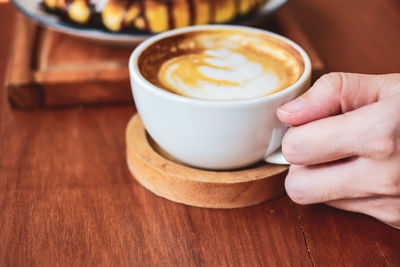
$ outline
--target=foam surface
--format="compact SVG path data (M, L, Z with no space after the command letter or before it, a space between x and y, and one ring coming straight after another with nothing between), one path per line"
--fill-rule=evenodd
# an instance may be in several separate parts
M301 76L302 66L297 57L288 45L279 40L264 38L265 35L245 33L239 31L227 32L210 31L197 33L169 40L163 40L147 50L143 55L144 61L142 68L144 76L157 85L179 95L208 100L233 100L254 98L268 95L286 88L293 83Z
M177 93L191 97L197 98L214 100L215 99L222 100L252 98L269 94L278 89L282 83L276 73L272 70L266 70L261 63L251 61L245 56L226 48L221 48L216 50L209 49L194 57L183 55L165 63L162 73L165 73L165 80L169 88L173 88ZM193 76L188 82L185 76L180 74L186 72L181 68L189 68L193 69Z

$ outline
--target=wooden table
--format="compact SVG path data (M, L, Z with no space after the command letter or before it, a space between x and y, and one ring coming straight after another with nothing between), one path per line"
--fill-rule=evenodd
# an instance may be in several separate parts
M400 232L367 216L341 211L322 205L301 206L293 204L287 196L253 207L229 210L216 210L188 207L159 198L140 186L130 176L125 159L124 131L128 120L135 111L133 106L82 107L27 111L12 110L7 103L5 89L1 86L0 107L0 265L8 266L264 266L400 266ZM320 54L328 71L345 71L371 73L400 72L400 2L396 0L346 1L293 0L286 8L291 9ZM10 50L10 38L14 33L10 24L16 12L9 4L0 4L0 83L4 84L6 58Z

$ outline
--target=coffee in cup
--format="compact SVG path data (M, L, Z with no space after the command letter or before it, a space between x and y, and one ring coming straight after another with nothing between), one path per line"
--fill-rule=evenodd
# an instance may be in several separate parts
M139 69L144 78L156 86L173 93L192 98L208 100L235 100L248 99L265 96L281 91L296 82L304 71L304 62L299 52L285 42L270 35L249 31L245 29L216 29L185 32L165 38L153 43L142 52L138 60Z
M141 43L132 53L129 64L132 91L137 110L149 135L167 153L179 161L191 166L207 169L233 169L247 166L262 160L270 159L273 152L279 148L287 126L280 122L276 115L277 108L298 96L309 88L311 76L311 65L309 57L301 47L284 37L263 30L240 26L216 25L205 25L178 29L158 34ZM278 158L275 163L284 163Z

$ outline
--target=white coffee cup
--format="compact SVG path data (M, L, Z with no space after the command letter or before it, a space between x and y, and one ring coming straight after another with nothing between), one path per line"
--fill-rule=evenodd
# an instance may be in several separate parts
M165 151L178 160L194 167L209 169L232 169L244 167L265 159L269 162L280 164L288 164L279 151L282 139L287 127L277 119L276 112L278 107L298 96L309 88L311 77L311 62L305 51L299 46L288 39L274 33L258 29L241 26L215 25L207 25L182 28L162 33L148 39L140 44L133 52L130 58L129 67L132 91L138 112L148 133ZM304 71L296 82L287 88L274 94L245 100L219 101L201 100L178 95L159 88L145 79L139 71L138 58L147 47L161 39L186 32L209 29L224 29L243 30L270 35L286 43L299 52L304 62Z

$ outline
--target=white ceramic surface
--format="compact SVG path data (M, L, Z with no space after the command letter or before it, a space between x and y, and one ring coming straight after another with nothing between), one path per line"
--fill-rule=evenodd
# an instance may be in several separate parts
M247 166L266 158L280 147L282 138L287 127L276 118L276 109L283 104L293 99L309 88L311 76L311 62L305 51L292 41L273 33L243 26L213 25L207 26L196 26L179 29L157 35L141 43L132 53L129 64L132 91L137 109L146 129L153 139L170 154L177 159L191 166L208 169L232 169ZM180 96L158 88L150 83L140 74L137 64L137 60L142 51L151 44L165 37L189 31L207 29L221 29L221 28L251 31L271 35L284 41L296 49L302 55L305 65L304 72L296 83L280 92L267 96L247 100L225 101L213 101L201 100Z
M111 32L105 29L99 29L85 26L81 26L61 20L57 15L47 13L40 8L41 0L11 0L14 6L21 12L30 18L45 26L64 33L78 37L94 41L99 42L117 45L129 45L133 46L150 37L153 34L144 32ZM239 24L248 24L272 13L288 2L288 0L269 0L255 15L235 22Z

